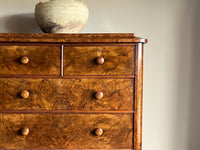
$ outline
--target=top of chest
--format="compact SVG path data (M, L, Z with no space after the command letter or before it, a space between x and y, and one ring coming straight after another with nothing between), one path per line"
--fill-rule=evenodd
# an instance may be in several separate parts
M102 43L106 44L111 43L146 43L147 41L146 39L138 38L132 33L109 33L89 34L50 34L46 33L40 34L34 33L36 34L30 34L12 33L0 33L0 43L25 43L60 43L64 44L79 43Z

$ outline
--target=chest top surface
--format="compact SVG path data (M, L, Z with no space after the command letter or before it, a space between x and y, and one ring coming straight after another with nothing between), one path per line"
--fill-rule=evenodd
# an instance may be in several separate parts
M140 43L146 43L148 39L144 39L135 37L133 33L126 33L120 34L122 33L117 33L91 34L55 34L41 33L43 34L38 33L30 34L10 33L0 33L0 42L23 42L42 43L113 43L117 42L122 43L135 43L133 42Z

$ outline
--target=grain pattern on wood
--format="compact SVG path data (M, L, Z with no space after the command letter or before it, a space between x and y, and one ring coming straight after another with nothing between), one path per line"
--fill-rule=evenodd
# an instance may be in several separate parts
M134 87L134 79L26 79L4 78L0 78L0 110L55 110L59 109L74 110L133 110L134 104L133 105L134 97L133 99ZM99 90L104 94L103 98L98 100L95 95ZM28 91L29 95L26 99L22 98L21 94L24 90Z
M57 78L62 79L132 79L136 76L132 75L127 75L129 76L123 75L116 75L112 76L102 75L101 76L95 75L78 75L74 76L76 75L71 76L73 75L65 76L51 76L47 75L43 76L39 75L36 76L32 75L33 76L29 75L22 75L24 76L20 75L0 75L0 78L23 78L21 77L26 78L39 79L43 78L47 79L45 78L50 79L59 79Z
M107 111L103 111L87 110L89 111L81 110L0 110L0 114L40 114L38 113L43 114L132 114L134 113L133 109L131 112L131 110L127 111L122 110L121 112L120 110L114 111L111 110Z
M35 150L70 149L80 149L101 150L105 149L138 150L142 150L142 107L143 75L143 44L147 42L147 39L138 38L131 34L30 34L0 33L0 150L11 149Z
M60 47L37 46L0 46L0 74L3 75L11 75L9 74L16 75L59 75L60 73ZM29 60L27 64L24 64L21 62L23 57L27 57Z
M47 114L23 114L19 115L13 114L5 114L0 116L0 148L3 149L36 149L55 148L59 149L63 148L74 149L91 149L98 148L102 149L115 148L133 149L133 114L93 114L89 115L81 114L61 114L57 115ZM27 136L23 136L19 133L26 127L29 129L29 133ZM97 137L94 132L98 128L103 129L103 134Z
M112 46L96 47L90 46L92 47L65 47L64 50L64 75L133 75L134 73L134 50L135 46ZM100 65L96 62L97 58L101 57L101 55L104 59L104 63Z
M136 39L133 33L122 33L124 34L119 33L115 33L109 34L111 33L103 34L55 34L41 33L43 34L36 33L32 34L6 33L0 33L0 43L3 42L21 42L25 43L29 42L36 43L105 43L127 43L142 42L146 40L144 39L139 40L139 38Z
M88 149L90 150L112 150L110 148L106 149L101 149L97 148L97 149ZM53 150L53 149L49 148L50 149L46 148L48 149L33 149L36 150ZM132 149L113 149L116 150L134 150ZM57 148L55 149L54 150L68 150L70 149L58 149ZM75 149L74 150L79 150L89 150L87 149ZM1 148L0 148L0 150L6 150ZM17 150L15 149L8 149L11 150ZM29 149L22 149L25 150L31 150ZM73 149L71 149L70 150L72 150L73 150Z
M143 45L142 43L138 43L136 46L136 69L135 86L135 105L134 122L134 150L142 150L142 112L143 94Z

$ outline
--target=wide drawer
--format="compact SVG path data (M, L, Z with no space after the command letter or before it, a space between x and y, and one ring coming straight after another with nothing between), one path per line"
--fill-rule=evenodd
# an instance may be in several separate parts
M133 102L134 100L134 80L132 79L28 79L6 78L0 78L0 110L54 110L58 109L73 110L133 110L134 106ZM97 99L99 95L101 99ZM100 94L103 93L103 95Z
M81 46L83 47L65 47L64 50L64 75L133 75L134 73L134 60L135 56L134 50L134 46L109 46L97 47L93 46L87 47Z
M60 47L46 46L0 46L0 75L59 75L60 73Z
M21 115L13 114L5 114L0 116L0 148L9 149L36 149L55 148L60 149L64 148L73 149L83 149L98 148L102 149L121 148L133 148L133 114L68 114L59 114L55 115L51 114L19 114ZM27 132L22 132L24 128L29 129L29 133ZM98 132L99 129L102 132Z

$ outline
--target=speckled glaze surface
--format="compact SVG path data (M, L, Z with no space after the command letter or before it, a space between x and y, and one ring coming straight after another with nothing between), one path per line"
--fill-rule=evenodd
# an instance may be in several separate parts
M86 23L88 19L89 13L88 7L82 2L77 1L73 0L50 0L50 1L38 3L35 8L35 18L38 25L44 33L78 33L82 30Z

